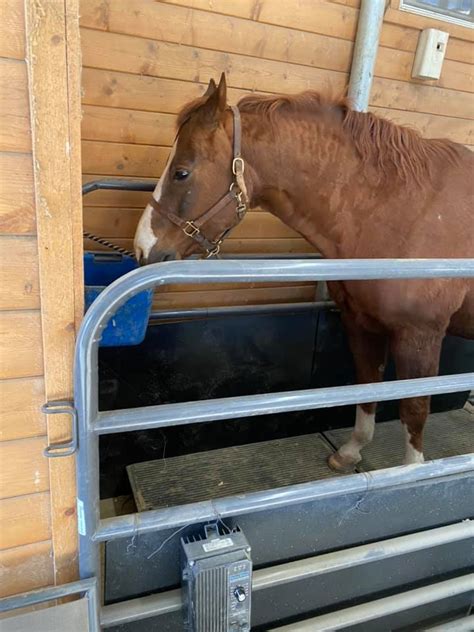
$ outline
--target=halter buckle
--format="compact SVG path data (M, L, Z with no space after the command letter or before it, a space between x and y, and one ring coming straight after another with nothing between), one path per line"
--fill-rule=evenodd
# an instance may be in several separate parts
M245 165L244 161L242 157L238 156L233 159L232 166L232 171L235 176L242 175L244 174L245 169Z
M182 230L187 236L191 238L200 233L200 229L191 221L186 221L185 225Z
M215 248L212 250L207 250L206 260L207 259L216 256L219 254L221 246L221 241L220 241L215 244Z

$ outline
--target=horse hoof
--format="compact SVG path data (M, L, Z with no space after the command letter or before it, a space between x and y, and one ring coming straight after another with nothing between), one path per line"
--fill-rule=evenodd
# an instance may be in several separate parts
M355 463L347 461L336 452L330 455L327 460L328 465L330 469L338 473L352 473L355 469Z

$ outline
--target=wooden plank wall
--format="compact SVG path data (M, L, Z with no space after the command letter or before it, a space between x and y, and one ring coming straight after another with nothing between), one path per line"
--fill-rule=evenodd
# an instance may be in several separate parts
M2 119L0 131L0 438L0 594L4 596L54 583L52 548L50 490L48 463L43 456L47 432L45 420L39 411L45 399L44 383L37 240L27 70L25 61L25 25L23 0L4 0L0 5L0 108Z
M211 0L138 0L132 4L127 1L81 0L81 29L83 60L83 176L85 181L100 177L130 176L156 180L161 172L173 138L175 114L185 102L203 92L210 77L217 77L226 70L231 101L251 91L292 93L309 88L340 93L347 85L358 16L359 0ZM465 144L473 144L473 48L467 29L436 21L435 26L452 32L442 77L438 82L413 82L410 75L420 28L431 26L433 21L408 15L408 24L399 23L399 11L390 8L383 29L371 101L373 111L399 122L415 127L430 137L448 137ZM149 194L106 192L97 192L85 198L84 221L86 229L130 248L136 224ZM199 288L171 288L157 298L160 307L313 300L314 286L215 290ZM229 252L303 252L312 250L309 244L275 218L262 212L251 212L225 244L223 250ZM86 248L95 248L86 241Z
M45 399L50 402L56 400L71 400L73 396L73 364L76 329L82 319L84 300L83 275L81 171L81 135L80 130L81 110L79 6L78 0L50 0L45 4L25 2L27 57L31 115L33 167L35 187L36 223L38 250ZM54 584L60 584L77 578L77 542L75 457L60 458L44 459L49 469L52 539L54 563ZM69 440L72 433L70 416L64 415L49 416L47 423L48 444L53 445Z

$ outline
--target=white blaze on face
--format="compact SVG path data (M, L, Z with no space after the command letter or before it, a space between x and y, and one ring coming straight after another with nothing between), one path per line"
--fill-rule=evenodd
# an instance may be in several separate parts
M134 250L138 261L142 258L146 259L159 239L156 237L152 228L152 214L154 209L148 204L141 217L137 227L134 239ZM176 141L172 148L164 170L153 193L153 197L158 203L162 195L163 184L176 151Z

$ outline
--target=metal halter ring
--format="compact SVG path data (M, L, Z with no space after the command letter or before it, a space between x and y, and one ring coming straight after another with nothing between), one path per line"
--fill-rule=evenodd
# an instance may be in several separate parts
M184 227L183 228L183 232L189 237L193 237L198 234L200 233L200 229L191 221L187 221Z
M237 209L236 209L238 217L241 218L242 218L245 213L247 209L247 207L245 203L241 201L237 206Z
M237 182L232 182L229 188L229 191L234 193L235 196L237 200L238 205L240 205L244 204L243 197L243 192Z
M243 159L239 156L233 159L232 166L232 171L235 176L239 175L243 175L245 170L245 164Z
M216 256L219 254L221 246L221 241L220 241L215 244L215 248L212 251L208 250L207 251L206 259Z

